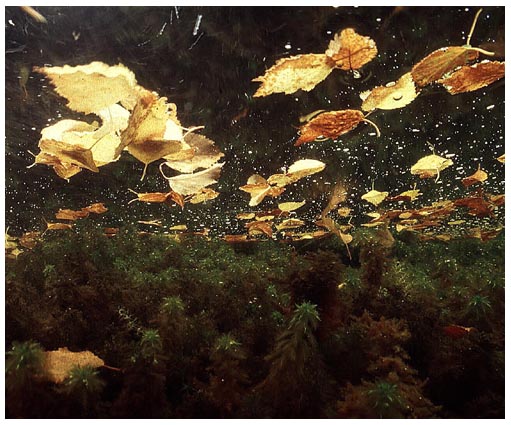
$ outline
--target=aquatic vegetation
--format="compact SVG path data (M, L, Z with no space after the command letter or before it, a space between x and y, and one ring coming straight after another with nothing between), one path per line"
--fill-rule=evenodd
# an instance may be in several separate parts
M7 357L6 362L6 385L7 389L22 388L28 385L29 381L42 372L44 357L44 351L38 343L30 341L24 342L14 342L10 350L6 352Z
M99 398L101 392L105 386L105 382L98 376L99 374L98 370L91 366L75 366L70 372L63 384L64 392L79 400L81 406L84 412L87 412L94 398Z

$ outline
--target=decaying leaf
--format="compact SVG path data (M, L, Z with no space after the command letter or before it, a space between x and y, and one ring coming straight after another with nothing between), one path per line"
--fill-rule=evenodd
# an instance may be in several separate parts
M72 230L73 226L73 224L61 223L54 223L46 222L47 228L45 231L50 230Z
M416 87L416 86L409 71L401 77L397 82L391 82L384 86L376 87L369 92L361 93L361 97L364 99L361 107L363 111L371 111L375 109L390 110L404 107L410 103L417 97L420 92Z
M468 187L472 185L477 183L481 183L487 180L488 176L488 174L483 170L479 166L478 170L471 175L467 177L462 179L462 184L466 187Z
M505 71L505 63L497 61L484 61L468 66L463 66L442 79L438 80L448 91L451 95L467 92L474 91L487 86L504 77Z
M360 110L344 110L325 112L320 114L301 127L299 137L295 143L295 147L305 143L315 141L318 139L336 139L341 135L347 133L357 127L362 121L366 121L377 128L375 124L366 119ZM377 133L379 136L379 129Z
M351 260L351 254L349 249L348 244L352 242L353 238L350 234L346 234L342 232L338 224L334 220L329 217L322 217L321 219L316 221L315 224L321 227L325 228L341 239L341 241L345 244L348 254L348 255Z
M363 199L367 201L376 206L378 205L388 196L388 192L381 192L374 189L361 196L361 199Z
M390 201L413 201L419 196L422 194L419 190L414 188L414 189L402 192L402 193L396 196L390 197L387 199Z
M302 220L298 219L287 219L276 225L277 230L281 231L284 230L296 228L303 226L306 223Z
M254 222L249 222L245 224L245 226L248 230L249 235L255 235L264 234L270 238L272 238L273 234L272 227L272 223L268 222L258 221L252 221Z
M236 216L237 219L244 220L251 220L255 218L255 213L253 212L245 212L243 213L238 213Z
M300 89L307 91L311 90L328 76L334 67L331 61L325 54L304 54L278 60L270 69L266 70L265 75L253 79L252 81L262 83L254 95L254 97L260 97L267 96L273 93L281 93L290 94L295 92Z
M60 210L56 213L55 218L61 220L73 220L73 221L78 219L87 217L90 214L86 211L84 211L80 210L76 211L68 209L58 209Z
M495 159L498 159L496 160L502 163L505 163L505 154L502 154L502 155Z
M90 213L101 214L107 212L108 210L104 205L103 203L95 203L81 209L82 211L86 211Z
M479 53L475 50L462 46L452 46L450 47L442 48L435 51L428 55L413 67L411 73L413 79L418 86L422 87L428 84L435 82L459 66L462 66L478 58Z
M370 61L377 55L378 51L375 43L370 37L358 35L353 28L347 28L335 35L333 40L330 43L325 53L329 58L335 62L335 66L343 70L357 70Z
M470 196L465 198L461 198L454 201L454 205L457 206L467 207L469 209L468 214L478 217L482 217L493 216L493 212L495 205L487 200L483 196L479 196Z
M39 146L42 151L55 157L63 164L69 164L77 166L77 167L89 169L90 171L97 172L99 171L94 161L91 150L78 145L69 145L68 143L52 140L44 140L44 139L39 142Z
M89 366L95 368L104 366L104 361L89 351L73 352L64 347L54 351L45 351L44 356L43 365L44 377L54 383L62 383L68 376L70 371L76 366L81 367Z
M415 175L416 173L421 178L430 178L435 177L438 181L440 174L440 172L453 164L452 160L444 158L435 154L433 154L420 158L411 168L411 173Z
M65 65L61 67L34 67L33 70L46 75L55 86L56 92L68 100L67 106L75 111L87 114L94 113L119 102L128 109L132 109L138 94L138 88L134 73L121 64L110 66L102 62L93 62L87 65L73 66Z

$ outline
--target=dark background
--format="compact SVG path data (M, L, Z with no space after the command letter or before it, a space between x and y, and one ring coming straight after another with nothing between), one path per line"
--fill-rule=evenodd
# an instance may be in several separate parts
M235 213L248 210L248 195L238 189L254 171L267 177L299 159L312 158L326 162L327 169L288 188L279 199L266 199L260 208L273 208L281 201L309 200L301 216L313 220L326 204L331 186L338 181L346 181L349 189L349 205L355 208L355 222L368 221L361 214L375 209L359 198L372 187L395 195L415 184L424 194L414 205L427 205L433 201L465 196L468 192L459 181L475 171L479 163L491 176L484 186L489 193L504 192L504 167L494 159L504 152L504 80L475 92L451 96L440 86L427 87L413 103L401 110L373 112L369 118L378 124L383 136L375 138L372 127L363 124L339 140L294 146L300 116L316 110L360 109L359 93L398 78L429 53L441 47L464 44L477 7L449 7L133 7L37 7L49 23L38 23L16 6L6 8L6 223L11 234L44 228L44 219L51 221L59 208L80 208L95 202L104 202L110 212L96 219L102 226L115 226L160 217L167 226L185 222L191 230L209 226L217 234L241 232L244 226L235 220ZM201 133L210 138L224 151L226 164L216 189L222 193L217 199L204 204L186 206L184 212L178 207L127 202L134 197L127 188L142 192L166 191L169 185L158 173L157 163L150 164L146 180L140 182L143 165L125 152L119 161L100 168L99 174L84 170L67 182L56 175L50 167L39 165L26 169L33 161L42 128L64 118L85 119L69 109L40 74L30 73L25 93L20 83L22 75L35 66L81 65L94 61L125 65L135 73L139 84L178 104L178 117L184 126L205 125ZM292 95L274 94L262 99L252 97L259 84L250 82L281 58L302 53L323 53L335 33L347 27L372 38L378 46L378 56L361 69L362 78L356 79L348 72L335 70L311 92L300 91ZM484 7L472 39L473 46L504 42L504 7ZM409 169L420 157L430 154L427 142L432 142L438 155L455 154L453 166L442 172L439 183L411 176ZM198 15L203 15L197 34L192 35ZM233 119L246 109L246 117Z

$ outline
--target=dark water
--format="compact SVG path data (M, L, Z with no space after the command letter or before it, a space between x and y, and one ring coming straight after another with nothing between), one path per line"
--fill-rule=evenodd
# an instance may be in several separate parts
M42 24L17 6L5 8L6 59L5 220L10 236L45 230L59 209L78 209L101 201L109 212L78 221L73 231L49 231L16 257L11 244L6 264L6 309L7 385L6 416L22 418L504 418L504 204L476 216L463 206L424 230L398 232L394 223L367 230L368 212L427 207L434 202L504 195L504 165L495 159L504 153L504 78L474 92L451 95L440 85L431 84L406 108L374 111L368 117L380 127L381 138L365 123L337 139L295 145L301 117L317 110L361 109L360 93L398 79L428 54L442 47L465 45L476 7L36 7L48 22ZM47 80L32 67L88 64L93 61L124 65L135 73L138 84L175 103L183 127L205 126L199 133L214 141L225 156L216 199L198 205L128 204L136 192L166 192L170 189L154 161L141 182L143 164L126 153L96 173L83 170L67 182L46 165L31 166L43 128L62 119L95 120L69 109ZM336 32L349 27L375 40L379 55L360 69L360 79L349 71L335 70L311 91L254 98L259 83L252 83L279 59L300 54L324 52ZM341 225L353 225L349 252L338 237L286 244L274 229L273 241L257 235L258 243L231 246L216 236L246 233L245 222L236 218L239 212L272 210L282 201L308 201L295 216L305 221L304 230L311 231L338 183L346 188L351 217L332 216ZM239 189L254 172L267 177L303 158L324 161L325 170L290 185L279 198L267 198L256 208L248 207L249 195ZM48 368L40 365L45 353L65 346L74 352L90 350L111 368L78 368L61 384L43 378ZM484 7L470 43L497 52L495 60L503 60L504 7ZM439 155L452 159L454 165L442 171L439 178L419 179L409 168L433 150ZM416 187L423 194L412 203L383 201L377 208L360 198L373 187L394 196ZM209 229L210 239L188 236L177 241L166 236L168 227L185 223L191 232ZM461 182L480 167L489 174L486 182L466 188ZM163 226L149 230L137 221L159 219ZM105 227L120 227L119 235L108 239L102 232ZM447 222L462 219L456 227Z
M257 8L245 7L115 7L111 8L53 7L40 8L48 23L38 23L17 8L6 8L6 223L14 233L40 228L60 208L79 208L93 202L104 202L110 210L103 223L113 226L143 218L161 218L169 225L186 222L191 229L207 226L220 234L242 232L234 214L247 209L249 195L237 189L255 172L267 177L301 158L319 159L327 164L325 171L287 189L278 201L309 200L301 214L312 221L326 204L331 186L340 181L347 181L349 201L358 223L367 221L361 214L373 209L359 197L374 186L393 195L412 188L415 182L423 193L422 206L438 200L459 198L468 193L459 180L473 173L479 165L490 174L484 188L496 194L504 191L504 167L494 159L504 152L504 86L502 81L474 92L451 97L440 86L428 87L413 103L402 109L372 112L371 118L380 128L383 136L376 138L370 126L362 125L336 142L309 143L294 148L300 117L318 109L335 110L361 107L360 92L395 80L434 49L464 43L476 8L412 8L372 7L368 8L296 7ZM225 154L225 163L217 190L222 194L215 200L199 206L190 205L185 211L160 205L126 204L133 197L128 188L141 192L167 191L168 186L153 163L144 182L139 181L143 165L125 153L119 161L103 167L98 175L84 170L68 183L56 176L49 167L41 165L27 169L37 148L41 129L60 118L84 118L66 107L66 103L40 75L32 72L23 88L19 79L34 66L85 64L99 60L111 65L122 63L135 73L138 83L177 104L179 118L184 126L205 125L202 134L214 140ZM352 26L361 34L374 38L380 54L361 69L362 78L356 80L349 72L335 71L312 91L252 98L259 84L251 82L279 59L301 53L322 53L337 30ZM408 171L419 158L431 153L427 143L432 143L438 155L453 154L454 165L442 173L441 181L419 180ZM474 46L501 40L504 23L503 8L484 8L472 40ZM193 35L198 16L202 16L197 34ZM277 199L261 205L273 207Z

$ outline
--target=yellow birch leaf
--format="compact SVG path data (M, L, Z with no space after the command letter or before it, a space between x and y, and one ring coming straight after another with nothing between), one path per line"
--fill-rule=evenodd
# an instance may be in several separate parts
M288 212L296 210L300 208L304 205L305 205L306 201L305 200L301 202L288 202L280 203L279 202L278 207L281 211Z
M191 199L188 201L192 204L196 204L205 202L209 200L215 199L219 194L219 193L212 189L208 188L202 188L199 192L195 193Z
M93 62L87 65L73 66L65 65L61 67L34 67L34 71L45 74L55 86L56 92L68 100L67 106L72 110L86 114L95 113L109 106L120 102L129 109L133 108L135 100L138 96L138 88L134 73L121 64L110 66L102 62Z
M416 87L410 72L408 72L401 77L397 82L391 82L384 86L375 87L364 100L361 107L363 111L371 111L375 109L389 110L401 108L412 102L418 95L420 91L417 91Z
M281 93L290 94L295 92L300 89L307 91L311 90L328 76L333 69L333 65L330 59L324 54L304 54L278 60L271 68L266 71L264 75L253 79L252 81L262 83L254 95L254 97L260 97L267 96L273 93Z
M487 180L488 178L488 174L483 170L479 167L477 171L476 171L471 175L461 180L462 184L466 187L468 187L472 185L477 183L481 183Z
M167 177L162 173L163 177L166 178L172 190L182 195L192 195L198 193L204 188L212 184L217 183L217 179L219 178L221 169L224 163L218 163L205 170L195 173L183 174L173 177ZM162 165L167 165L163 162L160 166L160 172Z
M361 196L361 199L363 199L367 201L376 206L378 205L388 196L388 192L381 192L374 189Z
M282 223L276 225L277 230L281 231L282 230L297 228L302 226L306 223L302 220L298 219L287 219L283 221L282 222Z
M436 176L438 180L440 172L453 164L452 160L444 158L437 155L433 154L420 158L411 168L411 174L418 174L420 178L428 178Z
M357 70L370 61L377 55L378 51L375 43L370 37L358 35L353 28L347 28L335 35L333 40L329 44L328 48L325 53L335 64L336 67L345 70Z

